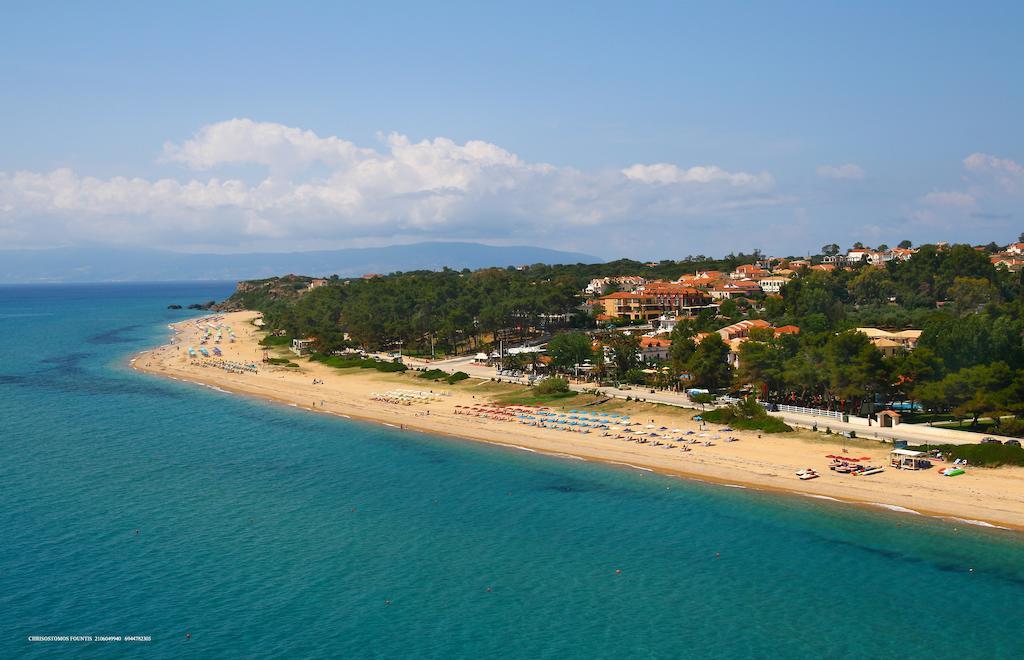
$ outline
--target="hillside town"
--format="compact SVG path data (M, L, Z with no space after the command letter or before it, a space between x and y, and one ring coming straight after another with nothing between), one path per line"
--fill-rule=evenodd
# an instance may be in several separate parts
M1015 418L1024 408L1024 323L1020 300L1024 242L982 246L939 243L916 246L905 240L896 247L853 245L844 252L836 244L824 245L818 254L796 257L738 254L719 259L692 257L679 261L523 266L505 269L377 274L355 279L286 277L243 283L227 305L260 310L276 332L310 354L468 360L474 367L491 369L495 378L514 377L532 383L559 376L573 382L757 399L764 404L873 416L885 410L911 417L929 414L998 426L1002 432L1024 435L1024 422Z

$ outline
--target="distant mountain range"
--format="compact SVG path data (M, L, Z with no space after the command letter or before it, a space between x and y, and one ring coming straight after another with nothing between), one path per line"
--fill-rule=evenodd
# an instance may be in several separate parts
M460 242L425 242L376 248L358 248L324 251L279 253L215 254L192 254L146 249L100 247L35 250L0 250L0 283L226 280L255 279L290 273L314 276L338 275L344 277L399 271L500 267L539 263L555 264L596 263L604 260L590 255L526 246L497 246Z

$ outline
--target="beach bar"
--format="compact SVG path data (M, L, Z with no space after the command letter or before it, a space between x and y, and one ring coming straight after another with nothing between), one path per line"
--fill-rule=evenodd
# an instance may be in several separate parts
M931 463L927 456L924 452L911 450L903 448L898 448L890 451L890 465L895 468L900 469L911 470L926 469L931 467Z

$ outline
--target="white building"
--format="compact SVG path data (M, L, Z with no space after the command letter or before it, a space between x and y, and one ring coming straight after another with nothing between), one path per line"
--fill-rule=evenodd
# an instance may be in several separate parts
M758 281L758 284L765 293L774 294L778 294L783 286L789 281L789 278L781 276L772 276L763 278Z

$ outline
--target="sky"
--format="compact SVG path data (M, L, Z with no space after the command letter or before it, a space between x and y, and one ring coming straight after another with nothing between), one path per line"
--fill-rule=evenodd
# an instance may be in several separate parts
M874 2L278 3L163 3L5 3L0 29L0 249L109 245L221 252L303 250L443 240L536 245L612 257L661 259L759 249L772 254L808 254L826 243L1014 242L1024 228L1024 38L1024 2Z

